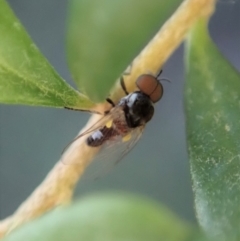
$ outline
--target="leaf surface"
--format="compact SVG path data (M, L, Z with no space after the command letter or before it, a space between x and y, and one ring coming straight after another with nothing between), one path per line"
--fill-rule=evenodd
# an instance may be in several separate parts
M0 102L7 104L20 104L45 106L64 107L64 106L84 109L92 107L93 103L84 96L76 91L71 87L59 76L34 44L8 5L5 0L1 0L0 3Z
M116 80L142 49L147 44L160 28L164 22L182 1L180 0L160 0L150 0L146 1L132 0L113 1L105 0L93 0L89 1L79 0L71 0L69 13L67 42L68 62L73 77L78 87L82 92L87 94L90 98L97 102L102 101L108 96L109 92Z
M191 169L197 214L198 219L201 225L208 234L215 237L219 240L240 240L240 141L240 75L223 56L215 46L210 38L208 33L206 20L200 20L190 32L186 47L187 79L185 93L186 98L187 134Z
M177 218L169 211L165 208L154 202L143 198L131 195L107 193L99 195L92 195L77 202L74 205L56 210L35 221L20 228L4 239L4 241L20 241L24 240L33 241L52 241L56 240L61 241L77 241L81 240L88 241L104 241L108 240L121 241L131 240L132 241L157 241L161 240L168 241L202 241L206 240L193 228L184 222Z

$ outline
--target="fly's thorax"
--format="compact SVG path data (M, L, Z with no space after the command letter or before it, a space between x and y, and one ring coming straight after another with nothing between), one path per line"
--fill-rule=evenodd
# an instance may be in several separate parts
M125 113L124 109L119 109L119 112L115 112L112 116L113 117L113 121L112 125L114 129L115 128L120 135L125 135L131 131L131 129L127 122L126 121Z
M152 117L154 113L154 109L153 104L149 97L145 94L139 91L137 91L132 93L121 99L118 105L122 106L125 114L125 116L127 123L130 128L135 128L139 126L143 125L149 121Z

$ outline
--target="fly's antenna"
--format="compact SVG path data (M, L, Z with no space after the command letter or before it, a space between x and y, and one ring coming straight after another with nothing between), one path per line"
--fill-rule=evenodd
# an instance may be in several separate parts
M163 71L162 68L157 75L156 78L157 80L159 78Z
M171 83L171 80L170 80L166 78L159 78L163 71L162 68L157 75L156 78L159 82L163 81L167 81L167 82Z
M162 81L166 81L170 83L171 83L173 82L169 79L165 78L160 78L162 79L158 79L160 83Z

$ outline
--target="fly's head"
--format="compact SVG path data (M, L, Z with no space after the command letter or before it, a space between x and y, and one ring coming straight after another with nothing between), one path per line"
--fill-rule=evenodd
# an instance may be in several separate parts
M149 97L153 103L155 103L159 101L162 97L163 93L163 87L161 83L159 82L157 78L151 75L147 74L142 74L144 75L140 75L136 81L136 84L140 91Z
M121 99L118 105L123 107L127 123L130 128L134 128L144 124L151 120L154 113L154 109L153 104L157 102L162 98L163 92L163 88L162 84L158 81L157 77L147 74L143 74L138 77L136 81L136 85L139 90L129 94L125 97Z

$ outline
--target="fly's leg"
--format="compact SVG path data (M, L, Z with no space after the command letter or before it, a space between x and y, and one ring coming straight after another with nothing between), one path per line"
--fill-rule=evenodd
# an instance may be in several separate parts
M116 106L114 102L113 103L112 99L108 98L106 98L106 101L113 106L111 107L114 108ZM110 110L106 110L104 113L105 115L109 114L111 109Z
M115 107L115 103L109 98L106 98L106 101L112 105L112 107Z
M125 94L128 95L129 93L127 90L124 80L124 76L129 75L131 74L132 66L132 62L127 69L120 78L120 84Z
M121 76L120 79L120 85L122 88L122 89L127 96L129 94L126 88L126 87L123 76ZM112 105L112 107L115 107L116 106L114 102L109 98L110 97L106 98L106 101ZM109 111L106 111L105 114L109 113Z
M77 111L87 112L91 113L98 114L102 115L103 114L97 111L93 110L77 109L69 107L64 107L65 109Z
M124 80L124 76L126 75L130 75L131 74L132 64L132 62L127 69L120 78L120 87L121 85L123 92L124 90L125 95L127 95L130 93L127 90ZM109 98L110 97L106 98L106 101L112 105L112 107L115 107L116 106L114 102ZM107 114L111 111L109 110L104 112L106 113L104 114Z
M121 76L120 79L120 84L125 94L128 95L129 94L126 88L126 87L123 76Z

